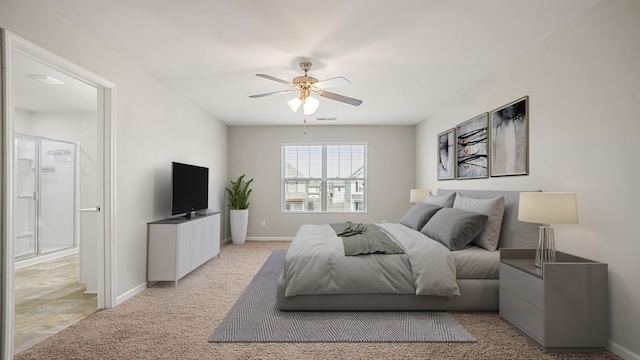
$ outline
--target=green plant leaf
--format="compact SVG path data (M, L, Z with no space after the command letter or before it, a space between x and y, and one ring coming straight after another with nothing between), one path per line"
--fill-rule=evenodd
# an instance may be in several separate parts
M228 205L230 209L237 210L247 209L249 205L248 199L252 191L249 187L253 180L252 178L248 181L243 181L246 174L242 174L236 181L231 181L231 189L224 187L228 194Z

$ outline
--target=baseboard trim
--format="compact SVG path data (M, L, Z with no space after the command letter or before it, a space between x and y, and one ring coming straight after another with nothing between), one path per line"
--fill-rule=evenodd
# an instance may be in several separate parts
M246 237L245 241L292 241L294 237ZM231 237L228 237L221 241L221 244L229 243L233 241Z
M626 360L640 360L640 355L635 353L628 349L610 340L609 341L608 346L608 350Z
M246 237L246 240L251 241L292 241L293 239L293 237Z
M23 260L15 261L15 270L20 269L25 267L34 265L46 262L55 260L59 258L74 254L79 253L79 247L75 247L73 248L67 249L54 252L29 258Z
M147 283L145 282L135 287L121 295L117 296L116 301L116 306L122 304L122 303L138 294L147 289Z

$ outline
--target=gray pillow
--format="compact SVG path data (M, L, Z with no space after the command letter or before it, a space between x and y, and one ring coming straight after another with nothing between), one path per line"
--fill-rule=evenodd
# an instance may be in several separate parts
M422 233L446 246L452 251L462 249L468 245L484 227L485 223L487 222L488 216L483 214L451 208L443 208L434 215L420 231Z
M426 200L425 199L425 203L438 206L451 208L453 206L456 195L456 193L452 193L440 196L433 195L432 193L429 193Z
M400 221L400 224L404 225L408 227L417 231L421 231L420 230L438 210L442 209L442 207L423 203L419 203L410 208Z
M489 217L484 228L472 242L476 245L490 251L495 251L497 248L501 230L505 204L504 197L500 196L492 199L478 199L468 197L458 194L453 205L453 208L485 214Z

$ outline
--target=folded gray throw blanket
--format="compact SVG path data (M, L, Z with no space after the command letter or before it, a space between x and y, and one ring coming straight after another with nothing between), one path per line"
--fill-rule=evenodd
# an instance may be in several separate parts
M355 224L349 221L345 223L330 224L338 236L342 238L344 244L345 256L352 256L370 254L405 254L403 248L390 238L388 234L373 224Z

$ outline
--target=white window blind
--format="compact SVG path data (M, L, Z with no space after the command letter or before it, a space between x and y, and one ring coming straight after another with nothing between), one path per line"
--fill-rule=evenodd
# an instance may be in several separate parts
M366 144L282 144L281 148L282 168L282 212L366 212Z

